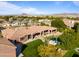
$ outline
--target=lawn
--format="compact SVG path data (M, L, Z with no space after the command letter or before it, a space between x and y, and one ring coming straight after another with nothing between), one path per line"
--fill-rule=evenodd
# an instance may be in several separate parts
M68 50L68 52L63 56L66 57L71 57L75 54L76 54L75 50Z

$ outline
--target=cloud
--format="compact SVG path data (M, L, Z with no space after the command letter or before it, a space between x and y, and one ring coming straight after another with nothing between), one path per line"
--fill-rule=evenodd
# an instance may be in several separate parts
M79 6L79 1L73 1L73 4L77 6Z
M33 14L44 14L44 12L37 10L39 9L33 8L29 7L31 8L24 8L20 10L24 13Z
M43 12L35 8L31 7L27 8L29 7L24 8L20 6L18 6L14 4L7 2L0 2L0 14L19 14L23 13L32 14L44 14L46 12Z

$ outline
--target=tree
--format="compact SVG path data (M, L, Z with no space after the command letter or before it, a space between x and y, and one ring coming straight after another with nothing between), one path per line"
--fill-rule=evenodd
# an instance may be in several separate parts
M41 21L41 26L49 26L49 25L42 22Z
M63 21L59 18L58 18L54 20L52 20L51 25L53 27L57 27L59 29L65 29L66 27L66 26Z
M42 44L44 45L40 45L38 48L39 55L43 57L47 57L56 56L60 56L60 52L58 52L56 47L52 45L47 44L49 45Z
M78 45L79 39L77 37L78 35L73 31L65 31L59 38L61 41L61 46L60 44L61 48L66 49L76 49L74 48L78 47L79 43Z
M79 32L79 23L75 23L73 29L76 31L74 32Z
M26 44L27 46L24 50L23 52L22 52L25 57L35 57L39 56L37 51L37 47L41 44L43 44L43 42L39 39L37 40L36 40Z

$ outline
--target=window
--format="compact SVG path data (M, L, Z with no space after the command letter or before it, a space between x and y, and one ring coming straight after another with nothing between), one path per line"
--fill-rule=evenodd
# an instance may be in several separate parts
M31 39L31 35L28 35L28 39Z
M57 30L52 30L52 32L55 32Z
M48 30L45 30L44 33L44 35L48 34Z
M24 40L24 37L23 37L19 39L22 40L20 41Z

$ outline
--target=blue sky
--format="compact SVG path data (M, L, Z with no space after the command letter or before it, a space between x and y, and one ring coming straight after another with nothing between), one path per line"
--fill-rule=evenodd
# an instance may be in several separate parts
M24 13L31 14L52 14L65 13L79 13L79 2L77 1L6 1L4 2L0 1L0 15L14 14L20 14Z

